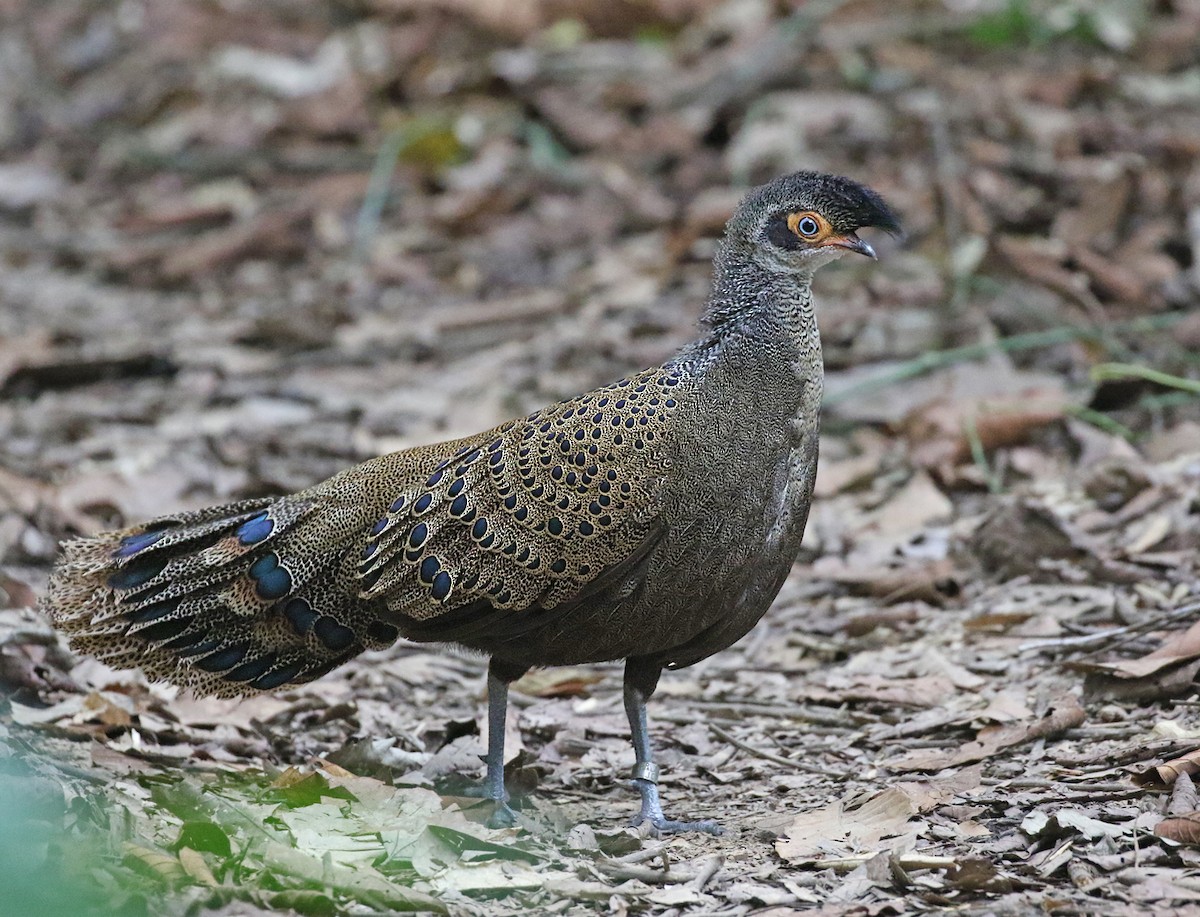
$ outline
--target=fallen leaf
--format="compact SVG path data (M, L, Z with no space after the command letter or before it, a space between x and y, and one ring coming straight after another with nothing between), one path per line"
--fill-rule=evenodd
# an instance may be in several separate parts
M902 788L890 787L872 796L857 806L848 806L844 800L838 800L823 808L797 816L775 845L777 853L789 863L840 850L874 849L883 838L900 835L920 808Z
M1003 749L1033 741L1040 738L1049 738L1082 724L1087 715L1073 694L1063 694L1053 702L1048 713L1040 719L1008 725L988 726L979 731L974 741L968 742L956 749L921 749L906 753L883 763L889 768L898 771L911 771L915 770L934 771L987 759Z
M911 476L906 484L879 509L874 516L870 527L883 536L907 535L913 531L941 521L947 521L952 515L953 505L926 473L918 471Z
M1036 389L1009 396L955 400L938 399L916 409L902 420L899 431L909 443L911 457L916 464L937 472L942 480L953 480L953 467L971 460L974 440L985 452L1026 442L1034 432L1063 418L1069 400L1062 391Z
M1073 668L1087 672L1084 688L1086 697L1144 701L1175 696L1192 690L1193 681L1200 668L1200 621L1186 630L1173 634L1157 649L1142 657L1110 663L1076 663Z
M872 596L887 604L900 602L921 601L938 607L961 592L957 568L950 559L941 559L925 563L894 567L879 567L867 569L832 558L832 562L822 564L816 573L821 580L832 581L848 588L852 594ZM864 623L870 618L867 613L856 618Z
M589 687L604 680L606 675L598 671L569 667L533 669L511 684L512 690L531 696L544 698L559 697L575 697L586 696Z
M178 857L183 870L193 879L200 884L210 887L217 887L219 884L201 854L189 847L183 847L178 852Z
M1012 891L1013 881L1002 875L992 862L982 857L969 857L959 861L946 872L945 877L951 887L970 892L1000 894Z
M1182 777L1200 773L1200 748L1196 748L1186 754L1147 769L1133 776L1133 781L1136 785L1156 789L1164 789L1171 786Z

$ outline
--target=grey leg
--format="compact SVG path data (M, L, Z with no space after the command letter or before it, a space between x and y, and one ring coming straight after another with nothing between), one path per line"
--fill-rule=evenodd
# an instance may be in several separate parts
M674 833L696 831L719 835L724 832L716 822L707 820L690 822L667 819L662 809L657 786L659 768L654 764L648 730L646 702L653 693L661 670L659 666L630 658L626 665L624 688L624 705L629 721L636 762L632 772L633 782L641 797L641 809L631 823L636 826L648 821L659 833Z
M463 795L479 797L492 800L495 808L488 821L489 828L512 827L516 821L516 815L508 804L509 796L505 788L504 775L504 751L506 718L509 684L521 676L525 670L494 659L490 663L487 683L488 705L488 747L486 755L486 776L482 786L464 792Z
M508 804L509 796L505 788L504 775L504 753L508 691L508 683L489 670L487 689L488 697L488 748L486 758L485 796L495 802L495 810L488 822L489 828L510 827L515 824L515 814Z

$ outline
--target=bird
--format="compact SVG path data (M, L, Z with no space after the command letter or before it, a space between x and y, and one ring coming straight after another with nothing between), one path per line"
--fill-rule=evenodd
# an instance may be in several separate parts
M399 639L461 647L487 656L488 728L485 779L477 794L493 802L488 824L500 828L517 824L504 783L504 737L509 685L532 668L624 661L623 697L635 758L631 779L641 803L632 823L660 833L723 831L714 820L668 819L662 808L646 710L663 670L687 667L732 645L754 627L774 600L799 552L816 476L824 369L811 285L816 269L848 253L877 257L858 231L870 226L898 236L900 221L879 193L844 176L805 171L784 175L750 191L733 212L714 256L711 290L697 336L662 364L472 436L378 456L302 491L168 515L132 527L67 541L40 606L75 649L117 668L140 668L147 677L225 698L309 683L364 651L386 649Z

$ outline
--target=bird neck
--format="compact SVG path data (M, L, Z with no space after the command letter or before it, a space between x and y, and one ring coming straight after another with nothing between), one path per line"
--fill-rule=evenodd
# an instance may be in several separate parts
M714 263L713 285L706 311L700 320L705 334L680 352L677 361L703 365L730 349L740 350L747 344L762 351L764 358L774 359L782 348L797 362L797 375L819 374L821 366L820 338L813 307L811 287L812 274L772 272L746 255L721 246Z

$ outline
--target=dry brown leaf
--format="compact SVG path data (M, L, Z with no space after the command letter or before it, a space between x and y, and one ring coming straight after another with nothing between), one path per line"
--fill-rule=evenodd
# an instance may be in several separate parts
M1151 461L1164 463L1179 457L1200 454L1200 424L1193 421L1182 421L1149 437L1141 446L1144 453ZM1200 351L1199 344L1196 351Z
M820 570L820 579L837 583L848 588L852 594L866 595L881 599L886 604L899 602L920 601L939 606L959 594L961 588L954 563L946 558L919 565L865 569L840 562L824 564ZM871 615L860 615L854 620L866 623Z
M944 481L952 479L954 467L972 458L972 441L976 440L987 451L1026 442L1034 432L1063 418L1069 400L1063 392L1049 389L1031 389L1015 395L953 400L944 398L935 400L917 408L902 420L899 431L909 443L912 460L922 467L937 471Z
M860 805L848 808L844 800L838 800L823 808L797 816L775 845L777 853L789 863L845 848L856 850L875 849L883 838L896 836L902 833L910 820L919 810L912 798L900 788L891 787L872 796Z
M82 710L78 718L86 720L97 721L107 726L129 726L132 722L132 717L129 711L116 704L107 697L99 693L93 692L85 698Z
M1002 691L990 699L986 707L981 711L972 713L972 719L976 721L989 721L999 723L1004 723L1025 720L1032 716L1032 712L1027 708L1025 691L1019 687Z
M881 438L868 440L866 447L860 454L847 458L824 462L819 465L814 494L820 498L832 496L861 483L868 482L881 473L881 465L886 451Z
M605 675L598 671L569 667L531 670L512 684L512 690L526 695L545 698L556 697L575 697L586 696L590 687L604 680Z
M33 607L37 601L37 595L28 584L0 570L0 608L10 608Z
M797 816L776 844L777 853L791 863L837 852L844 847L860 853L886 849L883 839L907 833L911 819L979 786L983 768L976 766L933 781L911 781L898 783L874 795L860 805L848 807L845 800L838 800L823 808Z
M1130 541L1125 548L1125 553L1130 556L1147 552L1167 538L1171 533L1173 526L1172 518L1168 513L1160 512L1149 515L1134 532Z
M827 688L812 687L804 694L806 700L833 703L863 702L915 707L938 707L957 691L954 684L948 677L929 675L911 678L901 678L867 674L855 674L839 685L835 679L830 679Z
M992 862L982 857L969 857L958 862L947 871L946 880L951 887L970 892L1004 893L1012 890L1012 881L1001 874Z
M299 231L300 223L310 215L310 206L298 206L269 211L243 221L205 233L179 246L162 260L161 270L164 277L176 280L198 277L210 272L231 261L253 254L271 254L276 256L304 251Z
M1180 773L1171 791L1171 795L1165 815L1171 817L1189 814L1200 808L1200 796L1189 774Z
M1071 667L1088 673L1085 682L1086 696L1130 700L1147 700L1174 696L1192 689L1193 680L1200 669L1200 621L1187 629L1171 636L1157 649L1142 657L1110 663L1078 663Z
M1034 721L1007 725L988 726L979 731L974 741L966 743L957 749L921 749L906 753L884 763L890 769L898 771L937 771L949 767L985 760L1003 749L1033 741L1040 738L1049 738L1082 724L1087 716L1074 695L1064 694L1056 699L1045 716Z
M127 862L138 866L168 884L173 884L183 879L186 874L179 860L159 851L130 842L126 842L121 846Z
M1200 811L1195 811L1181 816L1167 818L1157 824L1153 830L1156 835L1180 843L1195 846L1200 846Z
M883 505L876 513L868 530L885 537L911 534L915 530L936 523L950 520L953 512L953 505L926 473L919 471L912 475L906 484L888 500Z
M1132 779L1136 785L1149 788L1164 789L1171 786L1182 776L1200 773L1200 747L1183 755L1135 774Z
M1146 575L1143 569L1114 561L1101 550L1101 545L1078 530L1046 504L1031 498L1006 500L995 508L977 528L971 540L970 547L988 574L1005 578L1027 576L1039 580L1060 581L1062 564L1072 565L1106 581L1128 583L1140 581Z
M1084 173L1079 180L1079 201L1076 206L1063 209L1055 220L1053 234L1064 241L1074 250L1089 250L1088 246L1096 246L1102 250L1108 250L1117 239L1117 230L1125 215L1127 202L1133 189L1133 176L1126 164L1114 158L1098 158L1080 164Z
M918 812L924 813L978 787L982 778L982 765L976 764L962 769L952 774L943 776L930 780L902 781L893 785L909 796Z
M271 786L285 789L303 781L309 776L293 765L289 766L272 781Z
M923 615L919 607L912 603L907 603L901 607L873 609L850 618L845 627L846 635L853 637L860 637L870 633L880 627L896 627L914 624L920 621Z
M1060 240L1043 238L1021 238L1013 236L999 235L993 241L996 249L1010 264L1013 268L1034 283L1045 287L1071 300L1080 306L1092 317L1103 319L1103 307L1089 288L1088 277L1081 272L1071 270L1063 266L1068 254L1066 247Z

